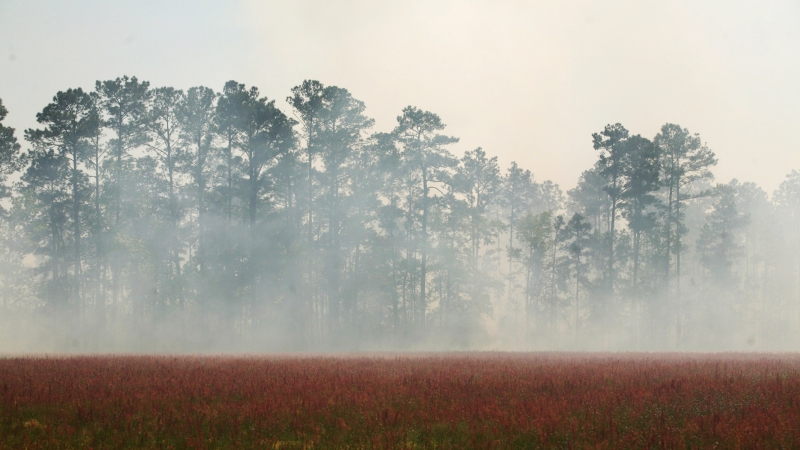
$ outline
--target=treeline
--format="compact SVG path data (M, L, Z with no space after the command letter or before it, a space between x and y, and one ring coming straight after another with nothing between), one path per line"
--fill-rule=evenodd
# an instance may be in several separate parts
M715 154L694 134L675 124L665 124L653 139L632 134L620 124L609 125L589 139L600 158L565 195L552 181L539 182L514 162L505 171L480 148L452 155L459 138L448 136L439 115L410 106L402 110L391 132L374 132L364 104L342 88L308 80L290 90L287 113L254 88L230 80L219 93L209 88L155 88L133 76L97 82L92 92L77 88L60 92L35 116L41 127L24 131L24 153L12 129L0 125L0 173L2 177L2 306L6 317L39 317L47 327L37 331L58 348L109 350L135 343L148 350L203 349L357 349L495 346L524 348L790 348L800 335L800 173L792 172L771 198L753 183L712 184ZM0 121L8 113L0 102Z

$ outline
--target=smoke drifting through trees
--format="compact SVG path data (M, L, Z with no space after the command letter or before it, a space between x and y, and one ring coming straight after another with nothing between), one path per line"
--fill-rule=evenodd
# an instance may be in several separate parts
M12 129L0 126L0 181L2 185L2 350L145 351L365 350L438 348L583 349L795 349L800 336L800 173L793 171L771 198L753 183L712 184L715 155L695 133L667 123L651 141L617 123L587 137L599 158L566 194L550 181L540 182L514 162L505 172L481 147L453 157L458 138L449 136L438 115L410 106L402 110L392 132L375 132L364 104L342 88L307 80L291 90L286 113L255 89L230 80L219 93L202 86L183 91L126 77L96 83L94 92L68 88L36 115L41 128L24 132L27 149L23 152ZM8 113L0 102L0 121Z

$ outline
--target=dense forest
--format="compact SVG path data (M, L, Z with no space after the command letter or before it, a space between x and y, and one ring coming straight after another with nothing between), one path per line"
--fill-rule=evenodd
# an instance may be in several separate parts
M36 117L40 128L25 130L21 139L0 121L0 248L0 321L5 350L44 349L79 351L257 351L504 348L513 349L790 349L800 342L800 173L793 170L771 196L752 182L714 183L715 155L699 135L669 122L651 139L617 124L602 126L585 143L598 157L568 192L512 162L505 170L482 148L463 150L437 114L410 106L399 112L395 129L377 133L364 105L346 89L308 80L290 90L286 112L256 89L230 80L222 89L153 87L133 76L97 82L93 90L70 89L57 93ZM0 101L0 120L8 114Z

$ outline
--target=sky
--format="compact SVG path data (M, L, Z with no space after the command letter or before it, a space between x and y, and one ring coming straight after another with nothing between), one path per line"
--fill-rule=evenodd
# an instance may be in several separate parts
M21 131L36 126L35 116L59 90L75 87L93 88L95 81L127 75L150 81L151 85L181 88L202 85L219 90L230 79L255 87L288 111L285 101L292 87L309 78L345 88L365 103L378 131L391 131L403 107L410 105L437 113L447 125L445 132L461 139L451 150L456 154L479 147L498 157L504 170L513 161L532 171L537 180L551 179L567 191L597 158L590 135L617 121L633 132L652 139L664 123L676 123L696 134L718 155L717 181L754 181L771 193L792 169L800 169L800 1L566 0L519 1L437 0L288 0L284 1L222 0L0 0L0 97L10 112L4 123Z

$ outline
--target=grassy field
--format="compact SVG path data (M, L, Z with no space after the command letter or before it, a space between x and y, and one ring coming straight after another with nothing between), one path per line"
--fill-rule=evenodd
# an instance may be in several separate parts
M214 357L116 356L0 358L0 448L524 448L800 448L800 356L755 354L538 354L466 353L448 354L354 356Z

